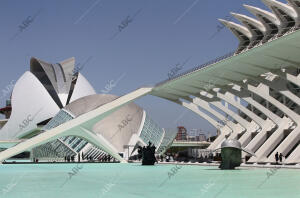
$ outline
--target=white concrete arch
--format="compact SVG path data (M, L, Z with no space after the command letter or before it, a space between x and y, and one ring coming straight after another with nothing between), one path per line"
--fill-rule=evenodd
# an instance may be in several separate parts
M278 116L260 104L256 101L251 98L243 98L246 99L249 103L251 102L261 111L276 123L277 127L278 128L274 131L273 135L275 134L274 138L275 136L276 138L276 134L279 135L277 136L282 135L284 130L288 129L293 122L289 119L285 117L283 118L278 117ZM256 152L257 157L255 158L259 159L262 157L264 157L265 153L269 152L271 148L268 148L268 145L264 146L267 148L263 149L262 147L260 151L257 150L266 142L268 134L267 135L267 130L264 131L262 131L255 136L249 143L246 147L251 150L255 152ZM266 91L265 87L261 86L259 87L258 87L254 93L260 96L263 96L259 93L263 93ZM245 89L245 85L241 84L238 86L243 86ZM268 127L269 124L271 127L271 123L266 123Z
M212 108L210 107L209 103L197 97L196 97L192 99L193 103L209 112L215 116L215 117L224 122L225 119L226 121L226 117ZM229 128L233 131L235 131L236 126L235 125L235 124L231 122L227 122L226 125L228 125Z
M290 121L293 120L295 121L300 119L299 115L298 115L283 104L276 100L276 99L269 95L269 90L268 86L261 84L261 85L257 87L250 85L248 85L249 90L257 94L265 99L271 103L278 108L288 116L290 118L283 118L283 122L282 123L278 128L264 143L255 153L258 157L251 157L249 161L249 162L266 161L266 157L277 145L283 138L284 136L284 130L290 128L295 122ZM300 131L300 127L299 126L292 130L292 131L284 141L291 138L295 138ZM283 150L293 147L293 146L290 142L288 145L282 146L284 144L282 142L274 151L281 150L284 154ZM274 161L274 156L271 154L269 159L268 160L272 162ZM280 149L280 146L283 147L284 148ZM250 143L247 147L249 146L250 148Z
M220 128L220 124L215 120L209 116L205 113L200 110L197 106L198 105L192 104L194 103L180 102L182 103L181 105L186 108L197 114L201 117L206 120L217 129ZM221 126L221 128L223 127L225 126Z
M233 88L233 86L231 90L230 91L231 93L245 100L245 101L253 106L260 111L266 116L275 124L279 125L281 120L281 118L277 115L271 111L255 100L251 97L251 92L249 92L246 88L245 90L245 86L243 86L239 91Z
M278 130L272 134L270 138L266 140L266 142L259 148L257 152L258 152L257 156L258 160L267 161L273 162L275 153L278 152L285 154L287 154L300 139L300 128L299 123L300 117L297 113L293 111L283 104L282 103L280 110L286 114L290 119L294 121L294 124L298 126L290 132L290 133L276 149L276 145L284 138L284 132ZM262 78L253 77L246 74L243 74L239 72L240 74L250 78L252 80L270 87L285 96L289 98L297 104L300 104L300 98L295 95L281 86L286 85L278 80L274 82L269 81ZM271 96L270 98L266 99L274 105L280 105L281 103ZM275 149L269 156L267 160L266 157L270 153L267 153L271 151L275 148ZM269 95L269 88L266 93ZM286 128L287 124L282 127ZM249 160L253 160L254 156ZM260 158L259 156L264 156ZM288 121L285 122L289 123Z
M196 108L199 103L200 98L195 98L193 99L188 97L187 94L193 94L191 93L184 93L186 92L177 88L176 90L169 90L168 94L167 92L161 95L161 96L166 97L163 95L169 95L167 99L171 99L176 103L180 104L185 107L193 111L208 121L214 126L215 126L216 121L209 116L202 112L201 112L199 108ZM238 125L231 122L227 122L225 126L230 129L233 133L234 135L242 132L245 130L242 126L236 126ZM226 119L224 116L217 112L207 105L204 106L200 105L200 107L206 110L211 113L217 118L221 120L225 120ZM211 147L214 145L217 146L222 143L220 141L224 139L227 133L223 133L221 138L220 136L214 143ZM180 98L184 99L192 103L189 104L179 100ZM245 127L246 125L248 123L245 123ZM212 119L213 120L215 121L213 123ZM228 110L227 113L229 113ZM220 124L217 125L220 126ZM228 131L228 129L225 130ZM232 111L231 114L233 113Z
M262 2L270 8L276 16L281 22L281 32L279 33L283 34L284 33L296 25L296 23L298 20L298 16L297 12L293 9L293 7L278 1L274 0L262 0Z
M226 120L226 117L212 108L211 107L208 102L197 97L196 97L192 99L193 103L209 112L219 119L226 124L224 125L230 128L232 133L237 134L238 134L244 131L244 130L241 126L241 125L233 123L232 121ZM210 145L208 149L215 149L219 147L223 140L225 140L225 135L221 135Z
M246 146L249 142L251 139L252 134L255 132L263 133L267 130L269 129L264 120L258 116L253 112L246 108L238 102L236 102L234 98L236 96L227 91L225 94L221 94L220 92L217 92L215 96L223 100L232 105L240 111L246 114L252 121L250 122L251 124L247 129L243 135L239 138L240 143L241 141L242 146Z
M185 93L184 94L182 90L177 90L171 93L164 93L162 96L169 100L171 100L176 103L192 111L197 114L201 117L206 120L216 128L221 130L221 134L220 137L215 140L213 144L214 145L218 146L225 137L225 135L227 135L233 131L237 133L241 132L245 129L240 129L242 128L237 126L233 123L228 123L224 126L225 125L220 125L216 120L210 117L210 116L203 112L199 109L197 104L193 102L195 100L194 99L187 97ZM202 109L204 109L211 113L217 118L221 120L225 120L226 118L222 115L211 108L205 108L208 106L206 106ZM190 102L191 103L183 102L185 101L180 101L180 98L184 99ZM219 127L222 126L221 128Z
M264 120L258 116L253 112L246 108L238 102L236 102L234 98L236 96L231 93L227 91L225 94L223 94L218 91L217 93L216 91L216 96L221 99L232 105L239 110L244 113L249 117L258 125L262 128L264 124Z
M283 137L284 133L284 131L292 126L294 122L290 119L286 117L282 118L275 132L267 140L267 134L265 133L258 133L250 142L246 147L246 148L250 150L255 151L256 157L251 157L249 161L250 162L255 162L262 161L266 160L266 156L271 152ZM241 82L233 82L236 84L242 87L247 87L247 90L258 95L271 103L279 109L281 110L289 116L290 112L291 113L293 114L291 116L295 119L297 119L297 115L295 114L288 108L283 104L278 101L274 98L269 95L269 87L263 84L261 84L257 87L252 85L250 81L243 85Z
M299 29L300 23L300 18L299 20L300 14L300 0L286 0L291 7L293 7L294 11L296 12L298 17L296 21L296 29Z
M280 20L272 13L267 11L253 6L247 5L244 4L244 7L250 12L258 18L258 20L262 22L262 23L265 27L267 31L266 30L266 34L263 40L264 41L266 41L273 37L276 34L280 32L281 24Z
M263 134L267 134L265 133L273 128L274 128L275 125L270 119L264 120L257 115L253 112L244 107L243 105L239 104L235 107L237 107L248 116L252 119L259 125L261 129L261 130L257 133L261 135ZM248 131L242 135L239 140L241 142L242 146L247 146L252 139L252 133L251 133ZM264 113L267 113L265 110L267 108L262 108L263 106L256 102L250 97L251 98L246 99L245 101L254 106L258 108L256 109L262 109ZM230 92L231 96L238 96L241 98L240 96L242 95L237 92L234 92L233 89L225 89L227 93L227 96ZM236 93L237 93L237 95L233 94ZM267 116L269 114L265 115Z
M231 15L235 17L238 20L251 32L252 36L251 42L249 46L250 47L254 46L256 44L262 40L266 34L266 27L259 21L255 19L248 16L236 13L231 12Z
M267 80L261 77L251 76L251 75L239 72L236 72L237 74L245 76L245 78L248 78L251 82L251 80L268 86L269 87L273 89L277 92L283 95L291 100L297 104L300 104L300 98L291 92L286 88L286 81L279 78L276 79L272 81ZM285 112L283 112L292 117L289 117L297 124L300 117L297 113L291 110L287 107L286 106ZM269 94L269 91L268 92ZM287 112L289 113L286 113Z
M253 126L253 123L251 123L246 120L245 120L239 115L228 108L228 103L226 103L226 106L223 105L221 101L217 101L206 96L207 97L200 95L198 97L208 102L216 107L228 115L236 121L242 126L242 130L238 131L234 131L230 136L229 138L236 139L239 133L240 133L247 130L252 130L250 129L254 127L250 127Z
M252 35L251 33L246 27L236 23L229 21L221 19L218 19L221 23L225 25L239 40L240 42L237 50L236 53L238 53L247 48L252 40Z
M210 104L214 106L221 111L228 115L238 123L236 124L229 120L226 119L222 121L225 122L225 127L226 125L233 129L231 135L230 133L228 138L235 138L240 134L244 132L249 128L248 126L252 124L245 120L244 120L237 114L229 109L228 110L228 106L223 106L223 104L221 102L211 98L205 97L201 95L200 95L192 100L198 105L201 105L202 108L202 104L199 100L209 102ZM225 139L225 136L223 135L219 137L207 148L213 150L219 148L221 144ZM209 106L210 111L215 111Z

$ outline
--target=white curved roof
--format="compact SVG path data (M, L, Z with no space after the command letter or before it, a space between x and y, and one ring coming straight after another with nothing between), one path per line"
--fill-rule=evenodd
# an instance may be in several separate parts
M230 14L232 15L238 20L246 26L247 26L248 30L249 29L252 27L248 27L248 23L250 24L254 26L263 33L266 32L266 28L260 21L245 15L231 12ZM247 22L246 24L245 22L246 22Z
M76 83L74 87L74 89L71 98L69 102L70 103L82 97L90 95L96 94L95 90L94 89L87 80L81 73L78 73L78 75Z
M288 3L288 5L292 6L294 10L298 13L298 17L299 16L300 4L300 0L286 0Z
M71 58L63 61L57 64L50 64L36 58L31 58L30 65L30 69L32 73L36 75L39 79L45 86L55 101L62 107L66 105L67 104L67 100L70 92L73 75L74 68L75 64L75 60L73 57Z
M271 21L271 22L277 26L280 26L281 24L280 20L272 13L262 9L252 6L244 4L243 6L250 12L256 16L264 25L265 23L264 19L263 21L262 18L258 15L260 15L266 18Z
M289 6L293 7L294 10L297 14L296 27L299 27L300 23L300 18L299 20L300 16L300 0L285 0L287 1Z
M95 134L103 137L119 151L117 152L124 152L124 146L128 144L133 134L137 134L142 123L143 115L143 109L134 103L132 102L123 106L106 117L94 123L85 124L84 127L87 128ZM89 112L118 98L118 96L107 94L96 94L83 97L69 104L65 108L66 110L76 117L80 117L80 116Z
M240 32L250 39L252 38L252 35L250 31L245 27L239 24L235 23L231 21L229 21L222 19L217 19L227 27L230 29L233 29Z
M63 82L62 87L61 86L58 94L64 106L65 104L66 106L68 97L71 87L71 86L73 75L75 64L75 58L73 57L59 63L59 64L63 70L63 74L64 76L65 82Z
M35 58L31 58L30 63L30 69L32 72L26 71L17 82L12 92L11 100L12 110L10 118L0 131L0 140L6 140L17 139L31 132L37 128L37 124L51 118L56 115L56 113L68 103L85 96L95 94L95 91L88 81L84 77L81 73L77 74L77 80L72 81L75 59L71 58L61 62L55 66ZM60 82L58 82L58 78L60 78Z
M247 34L247 30L246 30L237 24L223 20L220 20L223 24L231 29L231 30L238 38L241 42L236 52L237 54L245 48L250 48L256 45L260 41L263 43L269 41L271 38L281 36L288 31L295 28L299 29L300 25L299 15L300 13L300 0L289 0L289 5L275 0L262 0L272 11L273 13L256 7L244 4L243 6L254 15L256 16L258 20L245 15L240 14L231 12L231 14L245 26L249 31L252 35ZM251 42L246 46L247 43L243 37L243 35L247 36ZM239 33L234 31L241 31ZM244 39L244 44L242 43Z
M283 11L290 16L295 19L297 19L298 15L296 11L291 6L275 0L262 0L262 2L270 8L275 14L278 18L280 18L283 16L279 14L274 10L274 7L279 9Z
M14 139L23 135L27 132L36 128L38 128L36 124L48 119L54 116L60 109L49 94L45 88L36 77L33 73L26 71L16 83L13 90L11 100L12 108L12 112L10 118L0 131L0 140L7 140Z
M238 53L247 47L250 43L252 39L252 33L245 27L239 24L229 21L221 19L217 19L222 23L228 28L232 31L232 32L240 41L237 51L237 53Z

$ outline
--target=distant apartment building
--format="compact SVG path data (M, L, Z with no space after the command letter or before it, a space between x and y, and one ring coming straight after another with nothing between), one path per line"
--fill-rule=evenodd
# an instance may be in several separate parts
M186 128L182 126L178 126L177 129L178 127L178 132L175 139L178 140L187 140L187 129Z

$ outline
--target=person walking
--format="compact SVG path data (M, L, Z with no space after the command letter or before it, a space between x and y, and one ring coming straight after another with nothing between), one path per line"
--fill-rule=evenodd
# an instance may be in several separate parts
M282 161L283 156L281 152L279 156L279 161L282 162Z
M275 155L276 164L277 164L279 159L279 155L277 151Z

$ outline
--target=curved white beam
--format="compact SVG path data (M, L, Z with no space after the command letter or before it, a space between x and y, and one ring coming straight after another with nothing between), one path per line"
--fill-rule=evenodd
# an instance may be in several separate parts
M292 8L293 6L294 11L297 13L296 28L297 29L299 28L300 24L300 0L286 0L289 4Z
M245 101L253 106L260 111L277 125L281 124L280 123L281 118L277 115L271 111L255 100L249 95L251 94L247 89L243 89L239 91L238 91L232 88L229 92L233 93L234 95L239 96L239 97L244 99Z
M260 30L261 32L265 33L267 29L266 28L263 24L263 23L258 20L248 16L242 14L231 12L229 13L242 23L250 30L253 28L249 26L249 24L253 25L255 28L256 29Z
M266 34L266 27L259 21L253 18L249 17L245 15L240 14L231 12L231 15L235 17L238 20L246 27L247 27L250 32L251 32L252 36L251 42L249 46L253 46L262 40Z
M272 151L284 136L284 132L283 129L287 127L290 127L292 123L291 121L285 120L280 127L281 131L279 128L272 134L270 138L265 141L263 145L259 148L257 152L256 151L257 158L253 157L248 161L252 162L259 161L264 161L266 160L266 156ZM277 100L269 95L269 93L262 89L249 85L249 90L259 95L270 102L271 103L278 108L294 121L297 122L300 118L296 113L288 108L288 107L281 103ZM281 150L285 155L286 153L286 149L294 146L291 141L289 144L283 144L283 142L273 151L279 151ZM297 135L299 132L299 127L298 127L292 131L288 136L295 138L295 141L298 137ZM269 158L270 161L274 161L272 154L271 153L272 158ZM287 137L286 139L284 141L286 141Z
M181 105L186 108L192 111L200 116L204 119L206 120L217 129L220 128L220 124L215 120L209 116L205 113L200 110L197 106L198 105L192 104L194 103L181 102Z
M261 129L258 133L254 138L257 136L266 135L266 132L274 128L275 125L270 119L264 120L257 115L253 112L241 105L238 105L243 107L239 108L242 111L248 116L252 119L258 124L260 125ZM259 110L263 110L260 112L263 112L267 117L269 110L267 112L265 107L255 101L250 97L246 98L244 98L244 100L255 107ZM244 147L247 146L252 139L252 133L246 132L241 136L239 140ZM233 89L227 89L225 88L227 92L227 94L230 93L240 97L240 99L242 95L237 91L235 92L234 91ZM255 149L252 151L256 151ZM235 94L234 93L237 93L237 95Z
M275 25L278 26L282 25L281 24L280 20L276 17L276 15L268 11L264 10L263 9L248 5L244 4L243 6L250 12L254 15L264 24L267 22L261 18L264 17L265 17L269 20Z
M238 38L240 42L238 47L237 52L238 53L247 48L250 43L252 39L252 35L250 31L245 27L239 24L229 21L221 19L218 19L221 23L225 25L229 30L231 30L234 35Z
M255 151L256 157L251 157L249 161L249 162L253 162L266 161L266 156L275 148L279 141L283 138L284 134L284 130L288 129L293 123L290 118L284 117L280 120L280 122L276 130L272 133L271 137L267 138L267 133L258 133L245 148ZM288 108L277 100L271 96L269 94L269 87L263 84L257 87L253 86L248 82L245 84L240 83L242 82L233 82L236 84L246 89L250 92L254 93L264 99L271 103L279 109L281 110L289 116L294 118L294 120L297 119L295 114ZM289 114L291 113L292 115ZM298 131L293 131L296 132Z
M196 104L192 103L190 103L182 102L182 106L183 106L197 114L206 120L215 127L215 128L220 129L221 133L220 134L208 148L209 149L213 150L213 149L217 148L218 144L219 146L225 138L225 136L231 133L232 131L233 130L228 127L228 124L224 125L220 125L217 121L212 118L205 113L201 111L200 110ZM237 130L236 128L235 131ZM223 127L220 127L221 126Z
M193 103L199 106L199 107L204 109L212 114L217 118L222 121L226 120L226 117L212 108L210 107L209 103L197 97L193 99ZM228 127L232 129L233 132L235 130L235 126L232 122L228 122L228 123L225 124L229 126Z
M253 132L257 132L260 129L259 133L263 133L267 130L269 129L269 128L264 120L258 116L253 112L246 108L238 102L235 101L233 93L227 92L224 94L219 93L221 92L217 92L216 95L219 98L225 101L230 104L236 108L240 111L246 114L248 117L252 119L251 125L248 127L246 131L239 139L239 140L244 148L250 141L253 133Z
M224 93L226 94L221 94L220 92L216 92L216 96L221 99L222 99L232 105L239 110L244 113L250 118L257 124L261 127L259 128L263 128L264 122L264 120L258 116L256 114L245 107L238 102L235 101L234 96L232 93L228 92Z
M298 15L296 11L290 6L281 2L274 0L262 0L262 2L270 8L276 16L281 22L281 34L284 33L296 25L296 21L298 20Z
M273 11L275 7L282 10L283 11L290 16L295 19L298 17L296 12L294 8L291 6L287 4L280 2L276 0L262 0L262 2L266 5ZM282 17L282 15L278 15L278 17ZM276 17L278 13L275 13Z
M250 12L257 17L260 22L264 25L267 31L266 34L265 39L264 37L263 41L266 41L273 37L276 34L280 32L281 28L281 23L279 19L272 13L267 11L253 6L247 5L244 4L244 7Z
M120 97L93 110L87 113L47 131L25 141L0 153L0 162L25 151L64 136L78 136L94 144L104 151L108 153L114 157L122 162L126 161L119 155L115 151L106 140L95 134L88 131L85 126L91 126L88 124L93 124L104 118L124 105L129 103L151 92L153 87L144 87L136 90Z

